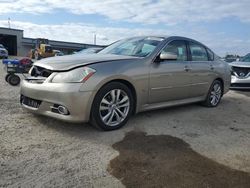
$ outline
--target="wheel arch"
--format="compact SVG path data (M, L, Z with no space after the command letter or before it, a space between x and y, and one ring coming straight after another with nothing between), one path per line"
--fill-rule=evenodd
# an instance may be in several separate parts
M102 83L102 84L97 90L97 92L96 92L91 105L91 110L92 108L93 102L96 95L104 86L113 82L118 82L123 84L127 86L130 90L132 94L134 101L133 110L132 114L135 114L136 113L137 105L137 92L134 85L133 86L132 82L127 79L121 78L115 78L108 80L104 83Z
M221 77L217 77L219 78L214 79L220 81L222 84L222 94L224 94L224 81Z

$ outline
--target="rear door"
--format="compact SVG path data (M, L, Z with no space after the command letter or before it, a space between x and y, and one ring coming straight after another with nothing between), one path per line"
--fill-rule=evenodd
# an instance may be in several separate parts
M188 62L187 43L183 40L175 40L171 42L165 47L164 47L162 51L172 53L177 55L177 60L166 60L152 63L152 67L150 69L150 80L149 103L156 103L169 101L174 100L179 100L189 98L190 86L191 82L190 67L190 62Z
M213 69L214 69L212 62L209 57L208 54L207 49L202 45L198 43L194 42L189 42L189 48L191 60L192 78L192 84L190 94L193 97L197 97L202 96L207 94L209 88L213 78L214 78L214 73Z

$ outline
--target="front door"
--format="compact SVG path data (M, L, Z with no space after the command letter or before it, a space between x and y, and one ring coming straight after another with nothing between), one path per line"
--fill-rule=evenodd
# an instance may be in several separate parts
M191 57L192 61L191 60L192 76L192 88L190 92L190 94L194 97L198 97L207 95L207 93L212 82L213 82L214 76L213 66L212 62L208 56L208 55L207 51L205 47L199 44L194 42L190 42L189 44Z
M169 43L162 51L165 52L172 53L177 55L177 60L168 60L153 62L150 71L150 79L149 83L150 87L149 96L149 104L155 103L164 102L175 100L179 100L189 98L190 88L191 83L190 62L188 62L187 51L187 46L185 41L180 40L176 40Z

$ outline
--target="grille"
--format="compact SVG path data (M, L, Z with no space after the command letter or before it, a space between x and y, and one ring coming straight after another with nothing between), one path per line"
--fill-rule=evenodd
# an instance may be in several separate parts
M22 105L23 104L26 105L30 107L38 109L41 104L42 101L34 99L21 95L20 101Z
M250 68L239 67L235 67L233 66L232 68L233 72L237 74L236 76L244 78L244 77L248 77L250 74Z
M246 88L250 88L250 83L234 83L230 85L232 86L230 87L239 87Z

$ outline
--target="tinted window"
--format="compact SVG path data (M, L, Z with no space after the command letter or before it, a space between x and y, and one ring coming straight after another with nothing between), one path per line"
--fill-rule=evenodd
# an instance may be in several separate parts
M198 44L191 42L190 43L190 49L191 53L192 61L208 61L208 58L206 50L204 47Z
M213 61L214 59L214 54L211 50L207 49L209 61Z
M163 52L172 53L177 55L177 61L186 61L187 59L187 52L186 43L183 41L173 41L171 42L167 45L165 49L163 49Z

